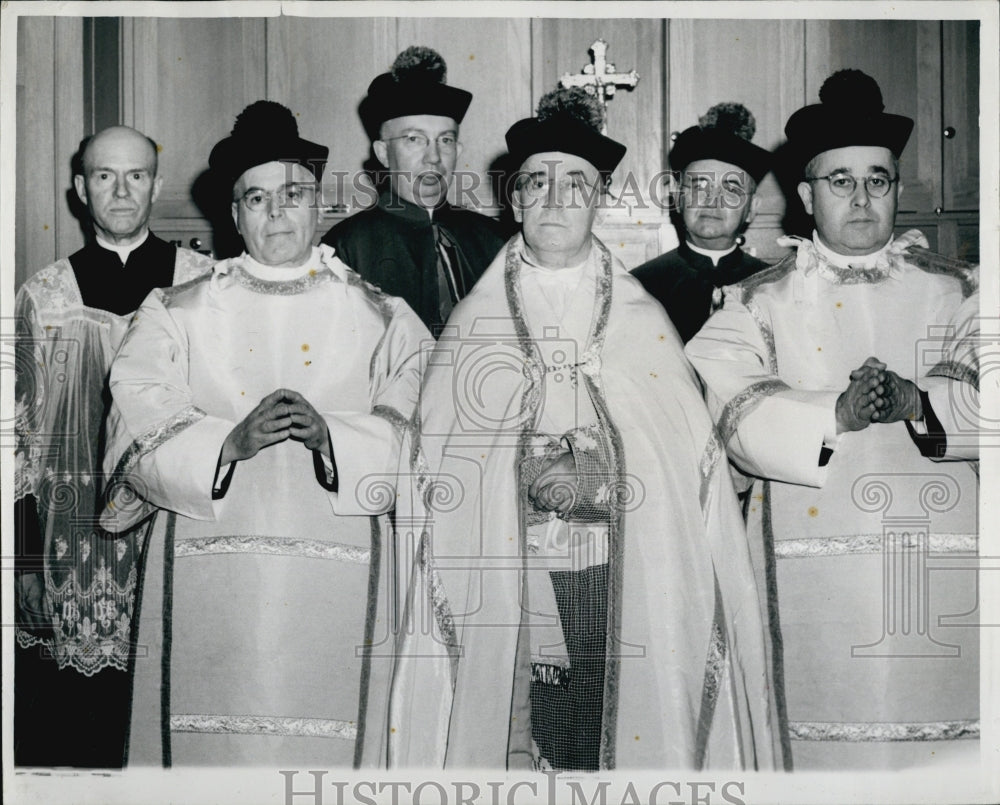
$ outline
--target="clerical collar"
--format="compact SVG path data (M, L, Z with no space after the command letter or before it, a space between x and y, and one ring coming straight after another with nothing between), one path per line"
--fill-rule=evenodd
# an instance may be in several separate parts
M865 255L844 255L835 252L823 243L817 231L813 230L813 243L818 252L829 264L838 268L850 268L855 269L872 268L880 264L884 265L889 262L888 255L893 243L892 235L883 247L876 251Z
M266 265L259 262L245 252L241 259L242 267L253 277L270 282L290 282L305 276L311 272L315 275L322 267L320 248L313 247L309 258L303 265L296 267L278 267Z
M404 199L390 189L381 193L378 200L378 206L390 213L415 223L424 223L430 225L433 220L433 213L447 207L447 202L443 201L437 208L430 209Z
M95 233L96 242L101 248L116 253L119 257L123 265L127 264L128 259L131 253L145 243L149 236L148 227L141 237L136 242L126 245L117 245L104 240Z
M712 260L713 266L718 266L720 260L727 255L732 253L739 247L735 243L729 248L725 250L712 250L699 247L687 240L686 245L691 251L704 256Z

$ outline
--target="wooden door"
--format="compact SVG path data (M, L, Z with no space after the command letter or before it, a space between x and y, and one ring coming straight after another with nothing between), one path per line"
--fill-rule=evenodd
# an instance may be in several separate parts
M980 21L944 21L942 25L942 85L947 88L942 97L941 137L943 156L943 212L947 213L979 209L979 92L980 88L979 33Z
M915 120L915 127L901 159L900 167L903 190L900 199L900 213L931 213L942 204L941 171L941 23L936 21L810 20L806 22L806 103L818 103L820 86L829 75L840 69L857 68L872 76L880 85L886 112L908 116Z
M211 148L231 131L237 114L249 103L265 97L265 20L257 18L128 18L123 27L123 120L157 141L163 185L151 222L151 228L166 237L187 242L196 237L206 249L209 232L202 216L209 212L196 204L196 182L207 167Z

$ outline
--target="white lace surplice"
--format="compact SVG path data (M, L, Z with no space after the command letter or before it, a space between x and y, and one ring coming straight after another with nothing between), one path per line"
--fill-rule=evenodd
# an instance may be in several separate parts
M46 593L53 611L52 633L16 629L16 637L22 648L41 643L50 648L60 668L71 667L87 676L109 667L127 671L131 620L136 580L136 556L146 525L115 537L100 529L96 520L102 484L100 445L106 408L106 383L110 365L132 318L84 306L70 261L64 259L36 273L19 291L16 303L17 336L15 500L34 495L44 544ZM200 255L180 248L175 265L174 282L184 282L204 271L211 261Z

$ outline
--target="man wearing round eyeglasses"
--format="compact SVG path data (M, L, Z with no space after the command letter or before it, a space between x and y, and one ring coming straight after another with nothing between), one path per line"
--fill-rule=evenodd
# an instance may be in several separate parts
M314 188L325 166L327 149L300 137L290 109L262 100L242 111L230 136L215 145L209 159L211 175L232 192L232 212L247 249L241 256L217 263L210 275L172 290L152 293L141 307L111 370L112 406L105 466L111 478L102 520L111 532L156 515L145 549L139 623L134 637L145 653L136 660L128 763L132 765L262 765L315 763L342 766L377 763L382 749L389 660L372 656L376 646L386 642L386 564L380 553L394 481L403 424L411 414L419 385L417 350L431 336L406 304L371 287L324 246L312 246L318 216Z
M458 129L473 98L469 92L446 84L446 64L439 54L426 47L410 47L400 53L389 72L374 78L360 107L361 118L372 140L375 157L388 171L388 180L375 205L352 216L332 228L323 238L349 266L387 293L404 298L433 332L441 329L456 302L470 290L504 242L497 224L489 217L448 204L447 197L461 146Z
M974 564L977 540L978 446L970 424L978 421L978 375L974 349L954 350L955 334L975 332L978 268L931 253L919 231L892 236L901 188L898 163L914 121L885 112L878 83L858 70L844 70L831 75L820 89L820 102L794 112L786 126L790 157L801 172L798 195L816 223L812 239L787 238L796 253L726 291L725 304L687 345L686 352L707 385L708 399L733 463L749 477L748 524L766 616L784 763L798 769L898 768L978 757L978 628L958 616L977 609ZM953 572L927 572L936 565Z
M163 178L158 173L158 145L135 129L114 125L84 140L73 160L75 192L88 211L86 247L38 271L19 289L15 304L17 334L15 530L17 537L17 598L15 696L15 762L20 765L120 767L126 734L131 653L128 637L134 602L136 558L144 527L113 541L93 524L101 487L100 452L107 409L106 388L109 367L135 311L152 288L185 282L210 268L210 258L159 239L149 228L149 221ZM94 722L102 724L102 741L93 741Z
M772 768L763 635L747 544L730 476L695 379L664 311L591 232L611 178L626 148L600 132L602 113L585 90L573 87L543 95L536 116L516 122L505 135L517 175L513 210L523 229L504 247L470 295L459 303L429 362L422 389L410 474L424 483L407 518L420 540L420 561L409 609L413 624L404 629L393 693L391 759L399 765L591 771L632 768Z
M643 285L664 307L685 343L691 339L721 302L721 288L740 281L765 267L766 263L744 252L736 241L757 214L756 187L770 168L770 153L750 142L756 130L756 122L751 112L740 103L722 103L711 107L696 125L679 133L669 155L670 167L679 174L681 186L677 196L682 242L679 247L636 268L632 272Z

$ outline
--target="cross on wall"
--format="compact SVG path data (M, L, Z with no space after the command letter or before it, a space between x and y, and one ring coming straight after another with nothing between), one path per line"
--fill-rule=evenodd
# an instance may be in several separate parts
M591 45L592 63L584 66L581 74L563 74L558 83L563 87L583 87L588 94L596 97L601 108L603 116L602 134L607 134L607 101L611 99L619 87L632 90L637 84L639 77L635 70L624 73L615 73L615 65L606 61L608 42L599 38Z

